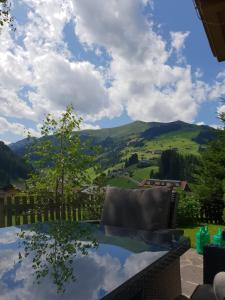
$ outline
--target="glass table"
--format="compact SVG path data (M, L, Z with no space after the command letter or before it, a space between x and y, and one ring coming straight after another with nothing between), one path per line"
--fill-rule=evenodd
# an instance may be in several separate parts
M181 287L179 257L191 246L188 239L183 237L181 231L160 231L156 233L152 233L145 231L130 230L117 227L101 226L96 224L80 223L70 230L76 233L73 236L67 226L60 228L49 229L50 224L39 224L36 229L31 225L1 228L0 233L0 299L18 300L35 299L67 299L85 300L112 299L169 299L173 299L181 293Z

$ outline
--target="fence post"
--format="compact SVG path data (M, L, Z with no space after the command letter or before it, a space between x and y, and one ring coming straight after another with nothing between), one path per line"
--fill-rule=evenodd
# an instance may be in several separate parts
M37 209L37 220L38 222L42 222L42 211L43 209L41 201L41 197L39 196L36 197Z
M23 210L22 208L23 214L23 224L28 224L28 209L27 196L23 196L22 198Z
M53 200L53 195L50 195L49 202L50 217L50 220L53 221L55 220L54 213L54 208L55 208Z
M4 198L0 198L0 227L4 227L5 225L5 221L4 206Z
M61 199L61 206L60 204L61 212L61 220L66 220L66 212L65 211L66 207L65 203L66 199L64 195Z
M35 223L35 210L36 212L34 205L34 196L30 196L29 199L29 208L30 218L30 222L31 224Z
M56 216L56 220L60 220L60 202L62 202L58 200L60 199L55 199L54 206L55 204Z
M47 195L45 203L44 214L44 221L49 221L49 195Z
M8 226L12 226L12 196L11 198L10 196L6 198L6 205L7 217L7 221L6 225Z
M71 211L72 207L71 196L68 196L67 199L67 217L70 222L72 220L72 216Z
M20 225L20 217L21 213L20 204L20 198L21 197L17 196L13 199L15 199L15 211L14 209L15 213L15 223L16 225Z

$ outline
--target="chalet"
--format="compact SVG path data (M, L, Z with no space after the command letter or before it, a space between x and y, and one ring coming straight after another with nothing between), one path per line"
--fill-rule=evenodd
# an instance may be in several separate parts
M140 188L149 188L157 186L166 186L176 188L180 188L184 191L188 192L192 192L191 191L190 187L187 181L170 180L152 179L144 179L139 185Z
M11 197L17 195L20 191L21 193L21 190L11 184L9 184L5 186L0 188L0 197L5 197L9 196Z

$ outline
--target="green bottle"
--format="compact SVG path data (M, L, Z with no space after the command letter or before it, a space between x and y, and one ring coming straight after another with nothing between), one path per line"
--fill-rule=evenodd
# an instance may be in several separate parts
M213 244L216 245L221 246L225 246L225 240L224 242L222 236L222 232L221 228L219 228L217 234L216 233L213 237Z
M198 254L202 254L203 246L202 247L203 243L203 238L204 232L203 234L203 229L201 226L199 230L196 234L196 250Z
M210 236L208 231L208 227L206 226L204 227L200 227L199 231L196 234L196 250L198 254L203 254L203 250L204 246L210 243Z
M208 230L208 226L206 225L204 228L204 245L206 245L210 244L210 235Z

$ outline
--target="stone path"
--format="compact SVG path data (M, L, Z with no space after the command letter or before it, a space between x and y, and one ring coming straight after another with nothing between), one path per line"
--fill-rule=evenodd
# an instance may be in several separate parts
M190 249L182 256L181 257L181 270L182 290L182 294L189 297L193 292L197 285L203 283L203 259L202 255L197 254L195 249Z

